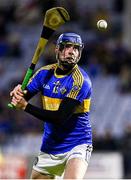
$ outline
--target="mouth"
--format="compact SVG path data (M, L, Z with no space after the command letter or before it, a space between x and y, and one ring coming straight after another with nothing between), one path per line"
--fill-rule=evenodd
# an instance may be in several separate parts
M64 61L65 60L69 62L67 63L73 63L75 59L73 58L75 57L65 57Z
M70 60L71 59L75 59L72 57L67 57L65 58Z

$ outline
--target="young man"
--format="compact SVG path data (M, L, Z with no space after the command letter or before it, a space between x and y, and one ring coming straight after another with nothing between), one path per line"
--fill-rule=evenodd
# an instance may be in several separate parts
M89 118L89 113L92 89L91 82L88 76L77 64L81 57L83 46L81 38L78 34L72 33L64 33L59 36L55 50L57 62L56 64L48 65L41 68L37 71L31 79L27 87L27 92L25 96L21 89L21 85L16 86L10 94L12 98L12 104L18 108L23 110L38 118L45 122L44 125L44 133L42 143L38 157L36 162L34 163L31 178L34 179L48 179L55 178L55 176L60 176L64 173L63 179L82 179L84 176L88 165L92 150L92 133L91 126ZM40 91L42 95L43 107L42 109L34 106L27 102L32 97Z

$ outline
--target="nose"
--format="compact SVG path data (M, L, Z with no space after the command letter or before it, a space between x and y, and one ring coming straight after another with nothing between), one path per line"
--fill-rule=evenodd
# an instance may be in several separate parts
M74 47L72 45L69 49L69 54L73 54L74 50Z

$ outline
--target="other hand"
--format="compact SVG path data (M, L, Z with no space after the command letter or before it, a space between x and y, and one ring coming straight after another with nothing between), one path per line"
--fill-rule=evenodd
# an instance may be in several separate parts
M10 93L10 95L12 98L11 104L12 104L17 108L25 110L23 109L25 109L27 104L28 104L26 100L25 100L23 96L24 96L24 94L28 91L22 91L21 86L19 83Z

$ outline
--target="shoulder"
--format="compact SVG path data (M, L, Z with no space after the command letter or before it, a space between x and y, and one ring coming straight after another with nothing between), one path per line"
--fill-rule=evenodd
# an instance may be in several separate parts
M57 63L48 65L42 67L41 69L46 70L51 70L56 68L57 67Z
M83 85L89 88L93 87L92 86L92 83L90 78L88 74L86 74L88 73L84 71L81 67L77 66L74 70L73 73L72 77L73 77L74 82L78 84L79 86L83 86Z
M53 70L57 67L57 63L53 64L52 64L44 66L37 70L37 72L43 71L46 70Z
M57 66L57 64L49 64L51 65L47 65L40 68L36 71L32 77L33 78L40 78L38 79L45 77L47 73L51 70L55 69Z
M49 72L47 71L54 70L57 66L57 64L49 64L51 65L47 65L40 68L35 72L35 76L39 74L44 74L41 72L45 71L43 72Z

